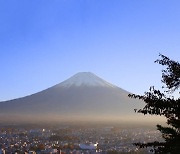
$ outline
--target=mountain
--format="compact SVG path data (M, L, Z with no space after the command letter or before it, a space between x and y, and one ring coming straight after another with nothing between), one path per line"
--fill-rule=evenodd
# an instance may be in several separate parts
M100 78L94 74L89 72L82 72L76 74L70 78L61 83L40 92L25 97L7 101L0 102L0 119L11 120L26 120L24 121L33 120L66 121L82 120L86 121L90 120L110 120L124 120L132 119L138 115L134 113L134 108L138 108L142 107L142 103L138 100L131 99L127 96L130 93Z

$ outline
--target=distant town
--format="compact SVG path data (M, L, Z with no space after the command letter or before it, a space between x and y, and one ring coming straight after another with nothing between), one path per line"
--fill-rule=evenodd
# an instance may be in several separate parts
M99 126L75 125L71 125L47 126L27 126L8 125L0 127L0 154L107 154L130 153L135 153L140 154L151 153L150 149L140 149L132 143L142 142L143 143L162 140L161 135L156 129L152 128L144 128L140 127L132 128L125 128L117 126L111 126L107 125Z

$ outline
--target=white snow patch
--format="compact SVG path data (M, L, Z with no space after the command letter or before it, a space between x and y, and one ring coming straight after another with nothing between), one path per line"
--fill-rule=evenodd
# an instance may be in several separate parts
M78 73L76 74L70 78L61 83L60 82L60 86L66 87L77 86L96 86L111 87L116 87L116 86L111 84L100 78L94 74L89 72L80 72L82 73Z

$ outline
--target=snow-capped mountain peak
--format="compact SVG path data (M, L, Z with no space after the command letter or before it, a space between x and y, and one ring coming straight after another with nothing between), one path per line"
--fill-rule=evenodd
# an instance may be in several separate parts
M64 87L79 86L95 86L110 87L116 87L116 86L111 84L104 80L100 78L94 74L90 72L82 72L78 73L61 83L59 84Z

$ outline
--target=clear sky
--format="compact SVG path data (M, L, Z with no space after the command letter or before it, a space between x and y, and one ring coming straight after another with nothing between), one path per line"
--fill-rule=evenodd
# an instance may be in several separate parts
M154 63L160 53L164 54L175 60L179 61L180 57L180 0L0 0L0 68L1 72L0 79L0 100L6 100L25 96L39 91L61 82L78 72L92 72L106 80L118 86L131 92L141 94L153 85L160 88L161 82L161 71L162 67Z

